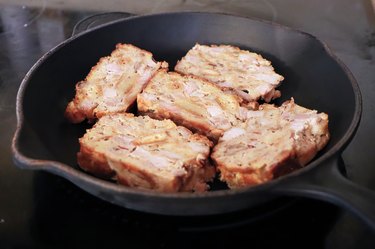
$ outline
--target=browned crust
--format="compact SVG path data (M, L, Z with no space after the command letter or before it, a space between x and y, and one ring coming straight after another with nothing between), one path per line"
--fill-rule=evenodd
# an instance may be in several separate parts
M110 166L109 166L105 155L96 151L93 149L87 146L83 143L80 143L80 150L77 154L77 161L80 167L86 171L91 173L99 177L104 178L110 179L114 177L116 174L114 170L112 170Z
M238 188L255 185L267 182L278 177L286 174L297 168L301 167L296 159L296 155L294 150L290 151L284 151L281 156L281 159L270 166L266 167L266 166L259 168L255 169L250 167L246 167L240 168L235 165L231 166L225 162L217 160L215 153L215 146L211 157L218 170L220 173L220 180L221 180L227 183L229 187L233 189Z
M178 192L183 191L187 192L191 191L202 192L208 190L207 182L211 182L216 173L216 169L211 165L207 159L200 162L191 162L183 166L187 171L186 176L176 176L172 179L163 179L146 171L141 170L135 165L117 161L118 160L113 161L104 155L88 149L83 146L77 156L80 167L90 173L101 178L110 179L115 179L122 185L131 187L147 189L164 192Z
M150 189L163 192L188 192L192 191L201 192L207 191L210 186L206 183L212 181L216 173L216 169L209 162L208 158L200 158L202 159L186 162L183 166L187 172L184 176L176 176L173 178L164 179L157 175L154 175L147 171L140 170L136 165L123 163L122 161L116 168L118 183L131 187ZM212 142L208 140L208 139L197 134L193 134L191 139L204 142L208 145L212 146ZM121 171L118 169L121 168Z
M186 169L190 169L188 174L186 175L188 176L183 179L182 178L183 183L181 186L180 191L190 191L192 190L198 192L203 192L209 189L209 185L206 183L212 181L216 173L216 168L211 165L208 160L204 160L204 162L189 164L188 163L185 167Z
M66 109L65 110L64 115L67 120L72 123L79 123L85 120L86 118L90 120L94 118L93 117L89 117L89 113L84 111L85 110L78 109L76 105L76 101L72 100L74 101L69 102Z
M213 127L201 122L198 118L195 120L190 119L189 121L185 119L180 115L176 113L172 113L167 110L163 109L157 109L153 110L147 109L147 105L145 105L142 101L138 101L138 110L139 114L148 116L152 118L161 120L166 119L170 119L178 125L183 126L187 128L193 132L202 135L207 136L208 138L216 143L222 135L224 131L220 129L216 129Z
M116 161L111 163L113 168L115 168L117 173L116 176L117 179L120 184L131 187L147 189L152 189L157 191L170 192L178 192L181 187L182 183L180 177L176 177L172 179L164 179L154 175L149 172L140 169L135 165L128 163L120 162Z

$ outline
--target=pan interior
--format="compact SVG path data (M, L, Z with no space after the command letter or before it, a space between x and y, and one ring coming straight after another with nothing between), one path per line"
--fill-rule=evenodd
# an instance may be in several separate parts
M20 153L31 158L57 161L78 169L76 162L76 153L79 149L78 139L90 125L84 124L76 125L68 123L63 116L66 105L74 95L74 87L77 82L82 80L99 58L108 55L114 48L116 43L130 43L152 52L157 60L164 60L170 63L172 69L177 61L196 43L205 44L230 44L259 53L272 62L276 72L286 77L281 86L282 97L277 104L293 97L297 104L328 113L330 120L329 126L332 137L327 147L318 156L322 156L337 145L349 130L356 113L356 94L346 72L326 50L320 42L311 36L294 30L263 22L235 16L196 13L172 13L134 18L114 23L79 36L66 42L42 59L25 80L24 91L19 104L19 110L23 112L24 119L18 142Z

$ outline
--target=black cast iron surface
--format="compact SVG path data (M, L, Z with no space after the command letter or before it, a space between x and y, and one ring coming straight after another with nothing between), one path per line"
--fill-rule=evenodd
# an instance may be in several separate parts
M222 247L251 241L254 248L274 247L298 247L303 240L304 247L313 248L372 248L374 244L371 232L356 220L344 213L340 213L331 205L315 201L301 200L261 221L244 222L238 227L229 231L211 232L191 229L194 223L186 225L186 221L177 222L177 227L171 220L156 216L145 216L137 212L125 211L96 199L81 191L64 180L49 174L25 172L15 169L10 158L9 142L15 128L14 99L19 83L30 66L44 53L58 42L69 36L74 23L91 13L80 11L46 11L35 23L22 28L27 16L22 18L10 12L18 8L1 8L3 32L0 37L1 43L6 45L1 48L1 93L1 145L2 151L0 177L0 248L30 247L60 248L68 246L87 247L108 245L114 248L126 245L136 247L146 246L167 247L173 245L179 245L186 248L198 244ZM299 20L297 15L290 17L279 13L290 13L290 9L279 5L273 6L278 10L280 22L317 34L326 39L353 72L359 81L364 97L364 111L363 120L356 138L344 153L344 159L347 166L349 178L374 190L374 156L368 148L373 147L374 135L372 128L374 119L372 97L374 93L373 82L373 45L372 26L364 20L367 9L361 9L358 5L334 5L342 11L335 11L332 20L322 13L322 7L311 3L312 13L299 6L304 12L304 18ZM323 17L315 25L305 20L319 15ZM246 13L261 17L266 14L248 8ZM356 32L347 32L339 27L355 27ZM329 12L334 3L328 4L324 9ZM253 216L255 212L250 212L243 220ZM3 20L12 20L16 21L11 25ZM346 17L354 26L347 26ZM31 9L28 14L32 14L39 9ZM348 11L352 14L342 18ZM64 26L65 30L59 30L60 25ZM24 11L21 7L16 13Z

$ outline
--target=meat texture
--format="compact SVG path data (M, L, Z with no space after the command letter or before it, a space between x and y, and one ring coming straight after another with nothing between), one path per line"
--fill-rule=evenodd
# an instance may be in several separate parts
M80 148L78 155L78 164L85 170L97 176L116 179L119 183L127 186L164 192L193 191L205 191L208 187L207 183L215 176L215 168L209 164L208 159L212 143L206 137L193 133L184 127L178 126L169 120L155 120L145 116L136 117L132 114L123 113L105 115L79 140Z
M244 103L255 103L260 99L269 102L273 99L280 97L281 93L275 89L284 78L275 72L270 61L264 59L261 55L229 45L212 45L210 46L197 44L175 65L175 70L180 73L194 75L208 80L216 84L223 89L237 95L243 99Z
M73 123L80 123L86 119L92 121L108 113L124 112L128 110L135 102L137 94L143 89L149 80L160 67L164 68L169 65L165 62L158 62L154 61L151 53L129 44L117 44L115 49L110 56L102 57L96 65L91 70L85 79L76 84L76 91L74 99L68 105L65 112L65 116Z
M279 107L269 104L264 104L260 106L258 111L248 111L246 121L226 131L214 148L211 157L217 166L220 173L220 178L227 183L230 188L236 188L263 183L282 175L290 172L307 164L327 143L329 139L328 122L328 115L299 106L292 100L285 102Z
M137 100L138 111L142 114L145 114L157 119L172 119L175 123L185 126L193 131L207 136L216 142L223 132L238 124L246 115L246 109L240 106L238 98L231 94L224 93L222 90L212 83L193 76L184 76L174 72L167 72L161 70L152 78L142 93L138 95Z

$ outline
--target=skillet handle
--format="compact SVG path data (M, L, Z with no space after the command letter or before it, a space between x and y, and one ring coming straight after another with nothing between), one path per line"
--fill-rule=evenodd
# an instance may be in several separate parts
M302 174L296 177L285 179L285 182L279 185L273 192L285 195L307 197L326 201L339 206L349 211L358 217L374 230L375 230L375 192L358 185L347 179L340 171L340 165L344 165L341 157L334 157L326 163L314 168L306 174Z

